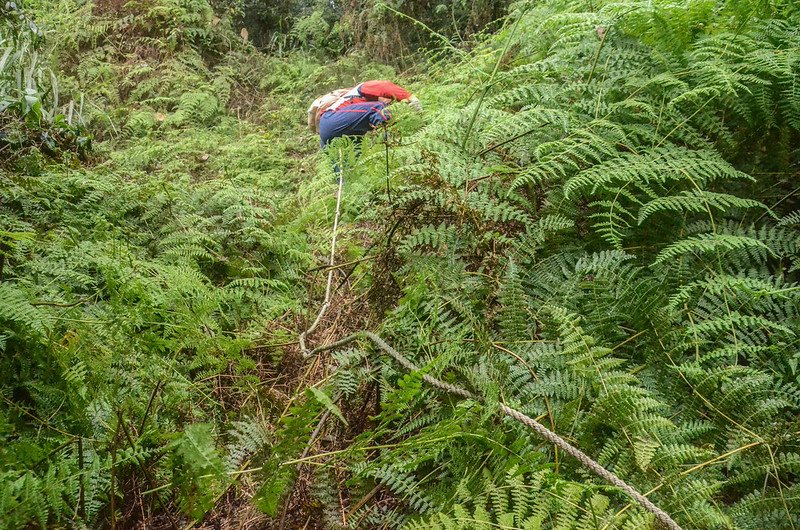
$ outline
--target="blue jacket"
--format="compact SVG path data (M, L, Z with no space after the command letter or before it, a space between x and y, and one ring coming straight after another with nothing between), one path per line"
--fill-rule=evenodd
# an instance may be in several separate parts
M346 105L331 111L326 111L321 118L319 129L321 146L324 147L335 138L343 136L362 136L376 127L390 120L391 116L383 103L379 102L365 102Z

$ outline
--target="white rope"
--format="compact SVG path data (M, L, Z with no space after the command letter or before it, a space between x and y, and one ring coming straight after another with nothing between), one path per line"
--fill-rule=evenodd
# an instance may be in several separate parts
M521 412L501 403L499 409L509 417L527 426L543 438L575 458L585 467L608 482L619 488L635 501L652 514L669 530L682 530L680 526L665 512L644 496L613 473L540 423ZM333 343L308 350L305 341L307 335L313 333L330 305L334 268L334 262L343 185L343 180L340 164L336 207L329 261L329 269L324 300L320 310L310 327L299 335L300 348L304 358L308 358L320 352L340 347L361 337L366 337L405 368L410 371L415 372L419 370L417 366L389 345L380 336L368 331L357 332ZM465 389L442 381L424 373L422 379L433 386L464 398L481 400ZM304 452L306 454L311 444L327 419L327 415L324 415Z
M304 357L309 357L306 345L306 336L314 332L330 305L331 296L334 271L334 263L340 213L342 192L344 180L342 174L340 165L339 170L338 186L336 206L328 267L329 269L324 300L319 312L310 327L299 335L299 341L301 352Z
M574 446L556 434L534 419L519 411L501 403L499 407L502 412L509 417L527 426L540 436L576 459L585 467L608 482L619 488L645 509L654 515L668 530L683 530L680 526L665 512L631 486ZM389 345L380 336L368 331L360 331L333 343L316 348L308 353L312 355L326 350L335 349L363 337L373 342L376 346L394 359L407 370L418 373L419 368L403 355ZM422 379L433 386L461 397L480 401L480 398L463 388L442 381L427 374L423 374Z

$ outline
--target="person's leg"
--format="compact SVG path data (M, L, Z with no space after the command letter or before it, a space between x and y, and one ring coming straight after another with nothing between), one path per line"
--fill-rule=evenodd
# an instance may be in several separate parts
M337 128L338 124L331 112L327 112L322 115L319 124L320 146L323 150L337 135Z
M320 130L320 148L324 150L333 138L323 134L322 130Z
M369 113L372 112L373 103L362 109L362 104L354 104L340 111L332 111L324 113L320 121L320 140L321 148L328 149L331 143L338 138L345 138L353 142L353 151L357 159L360 155L363 136L372 127L369 123ZM338 157L334 157L333 164L335 174L338 181L343 178L343 171L348 166L344 158L346 154L340 150L344 147L340 145L338 148L340 152Z

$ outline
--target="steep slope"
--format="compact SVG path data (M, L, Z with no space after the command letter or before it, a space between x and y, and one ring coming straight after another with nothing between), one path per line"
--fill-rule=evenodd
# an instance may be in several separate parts
M10 42L20 42L10 65L35 81L36 105L27 104L32 94L15 92L12 74L9 97L19 102L2 115L4 138L0 198L2 273L0 284L2 435L1 526L170 526L201 517L232 482L231 478L251 454L269 447L278 413L292 402L305 371L270 345L295 341L297 324L309 305L305 273L316 266L315 249L324 247L330 220L331 168L317 157L318 143L304 127L306 101L328 85L349 83L355 74L389 75L391 68L365 66L358 56L327 65L302 52L290 58L270 59L243 42L224 19L217 19L206 2L109 5L66 1L36 5L8 14ZM36 59L52 53L53 63Z
M7 527L440 528L658 528L652 516L521 424L497 414L500 403L516 407L570 441L665 509L685 529L792 529L800 526L800 391L798 387L797 178L800 170L800 13L792 2L547 1L515 4L498 29L465 46L444 44L417 72L415 87L427 108L421 116L398 107L387 147L381 134L369 136L357 157L351 142L338 142L323 156L303 126L305 103L328 88L368 77L396 77L392 70L356 53L330 62L305 51L272 58L255 51L205 0L82 4L66 1L31 6L49 35L60 85L88 127L69 126L75 141L88 130L95 134L93 150L81 151L72 143L18 142L2 165L0 316L0 426L0 518ZM409 372L365 339L304 359L295 342L319 309L333 218L334 161L344 168L344 201L332 308L309 342L322 347L363 328L375 331L422 369ZM424 374L468 388L478 399L457 399L426 384ZM35 139L41 126L15 114L14 127Z
M348 482L349 497L369 500L346 518L353 527L394 527L410 520L411 527L638 528L653 526L652 518L520 425L493 415L497 401L518 407L564 436L650 497L686 528L795 528L798 524L796 469L798 449L796 178L798 171L798 10L788 3L695 3L548 2L543 5L519 4L501 32L431 82L426 101L447 102L423 130L396 148L394 203L376 217L388 218L394 242L379 259L374 294L391 311L380 327L384 338L435 377L467 386L486 402L454 402L390 361L372 374L382 393L376 427L359 437L351 451L326 457L315 475L330 483L345 463L355 475ZM366 341L360 350L342 356L349 363L380 354ZM352 378L340 373L343 383L330 392L353 392ZM365 463L361 453L378 446Z

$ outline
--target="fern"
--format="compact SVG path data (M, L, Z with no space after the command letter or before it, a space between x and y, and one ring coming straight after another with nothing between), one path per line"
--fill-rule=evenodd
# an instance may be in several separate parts
M248 21L249 43L243 40L234 10L215 14L207 0L169 0L81 5L65 0L54 9L31 5L47 39L36 44L8 33L19 20L0 12L0 107L30 111L27 123L7 112L0 118L0 446L0 520L9 527L97 527L157 524L147 517L231 522L252 505L268 517L332 527L651 529L652 517L516 422L496 415L497 403L510 403L548 426L653 499L687 529L798 527L799 300L796 175L800 121L798 9L790 2L548 0L510 5L509 14L479 35L452 28L498 17L503 2L432 11L418 1L403 2L403 12L442 34L443 48L418 61L405 18L367 2L357 14L347 5L287 16L277 4L272 13L291 34L262 34ZM398 61L419 65L414 88L427 112L414 116L398 104L387 150L375 135L316 157L317 143L299 128L296 112L318 87L351 84L354 78L396 78L392 68L369 61L405 49ZM334 316L320 325L320 345L357 329L374 329L422 368L413 374L361 343L302 365L291 342L317 281L313 270L330 241L332 161L347 168L337 263L358 262L334 296ZM424 383L423 373L469 388L482 403L447 396ZM99 137L88 163L64 146L85 141L79 121ZM328 49L357 49L367 33L374 47L325 63ZM53 64L59 84L30 62L36 47L38 64ZM17 71L36 90L29 100L18 90ZM299 49L266 57L249 42L274 50L286 45ZM325 412L333 416L309 443ZM50 114L56 127L39 136Z
M701 234L676 242L660 252L653 263L656 265L675 258L685 254L694 253L724 252L733 250L744 249L750 251L757 251L762 249L769 251L769 247L765 243L760 240L746 236L722 234Z
M513 260L509 260L505 275L505 279L498 297L500 304L500 313L498 320L503 339L511 342L525 340L530 337L530 331L529 318L526 318L527 309L526 296L523 290L517 267Z
M45 334L49 326L48 317L31 304L24 290L8 282L0 284L0 319L13 324L17 327L23 330L29 330L41 335Z
M255 419L249 419L249 421L235 421L227 435L230 439L230 443L226 444L228 452L224 462L224 466L226 470L235 470L244 464L247 460L271 445L274 442L273 437L273 433L269 426Z
M221 489L226 481L224 464L213 440L210 425L194 424L187 428L184 434L175 444L174 452L175 484L182 490L183 510L193 517L199 517L212 507L212 503L216 495Z
M713 208L724 211L732 208L767 208L761 202L750 199L743 199L726 194L715 193L706 191L684 191L680 196L661 197L654 199L646 204L639 210L638 219L639 224L652 215L662 211L689 212L700 212L707 211Z

